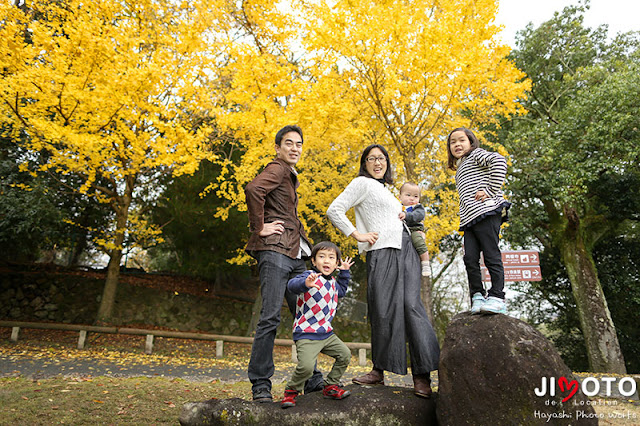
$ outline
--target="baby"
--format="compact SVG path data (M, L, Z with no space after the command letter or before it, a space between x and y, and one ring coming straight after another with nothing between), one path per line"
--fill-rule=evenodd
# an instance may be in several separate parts
M429 256L424 235L424 228L423 221L425 217L425 209L420 203L420 189L417 184L410 182L405 182L400 189L400 200L403 206L403 211L399 214L399 218L404 221L410 230L412 242L420 257L422 276L430 276Z

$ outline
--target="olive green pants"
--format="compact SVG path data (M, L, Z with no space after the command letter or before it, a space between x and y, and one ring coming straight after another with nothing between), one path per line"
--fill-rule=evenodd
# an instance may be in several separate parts
M427 252L428 250L425 239L422 233L417 231L412 231L411 233L411 237L412 243L419 255L421 255Z
M318 355L322 353L336 359L331 370L325 379L327 385L339 384L341 377L348 367L351 357L351 350L334 334L323 340L302 339L295 342L298 360L298 364L291 378L287 383L286 388L302 392L305 381L309 379L313 374Z

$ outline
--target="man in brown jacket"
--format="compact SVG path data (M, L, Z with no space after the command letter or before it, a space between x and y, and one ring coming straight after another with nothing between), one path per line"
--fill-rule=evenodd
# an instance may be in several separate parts
M273 349L277 328L280 322L280 314L283 298L286 299L291 313L295 312L296 297L287 290L288 280L307 270L304 259L310 255L311 247L297 213L298 198L296 190L299 184L295 167L301 156L303 143L303 132L298 126L288 125L277 132L275 140L276 158L266 166L264 170L246 186L245 191L251 234L246 249L247 253L257 259L260 278L262 305L260 317L256 330L247 374L252 384L253 400L260 402L272 402L270 377L274 374ZM322 389L322 374L316 371L305 387L305 393L316 390Z

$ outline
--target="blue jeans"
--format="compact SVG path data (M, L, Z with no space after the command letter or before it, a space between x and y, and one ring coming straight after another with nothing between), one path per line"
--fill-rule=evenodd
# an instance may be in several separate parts
M253 392L264 389L271 390L271 378L275 370L273 359L274 342L281 317L280 316L283 300L286 299L288 306L295 318L296 295L291 293L287 289L288 280L307 270L304 260L300 259L293 259L285 255L272 251L258 251L257 255L262 302L260 317L256 330L248 370L248 376L252 384ZM314 372L314 382L322 379L322 375Z

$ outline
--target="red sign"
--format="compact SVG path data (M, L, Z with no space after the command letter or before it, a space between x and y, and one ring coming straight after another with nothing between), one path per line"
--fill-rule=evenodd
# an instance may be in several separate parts
M505 281L541 281L542 278L540 266L504 266L504 277ZM487 267L481 266L482 280L485 282L492 282Z
M532 266L539 265L539 252L531 250L520 250L516 251L502 251L502 262L505 267L514 266ZM484 261L481 256L481 266L484 266Z

